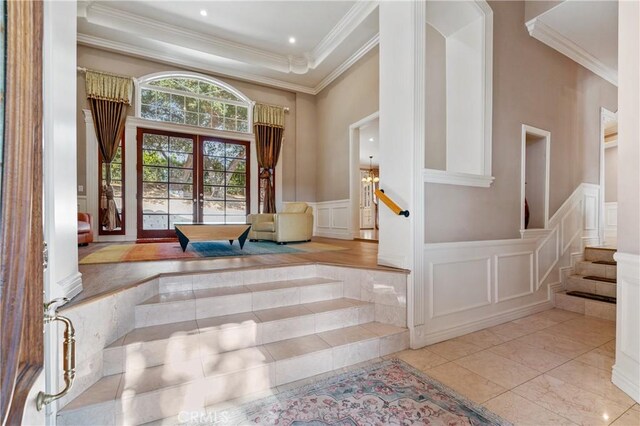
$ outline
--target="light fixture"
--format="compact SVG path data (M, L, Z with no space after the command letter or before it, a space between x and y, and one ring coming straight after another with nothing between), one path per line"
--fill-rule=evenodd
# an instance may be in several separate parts
M207 10L203 9L200 11L200 15L204 17L206 17L208 13L207 14Z
M375 175L372 165L372 160L373 156L369 156L370 162L370 167L365 176L361 179L363 183L364 182L369 183L374 182L372 183L377 183L380 181L379 177Z
M374 138L370 138L369 141L372 142L374 141Z
M289 37L289 39L288 40L290 44L295 44L296 42L296 41L295 37Z

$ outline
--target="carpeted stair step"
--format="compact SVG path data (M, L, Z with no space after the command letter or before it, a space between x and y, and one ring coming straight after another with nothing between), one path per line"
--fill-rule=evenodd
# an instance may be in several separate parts
M141 304L135 307L135 327L143 327L235 314L298 304L342 298L344 291L343 281L328 278L314 277L308 278L212 288L169 293L162 293L152 297Z
M291 306L281 307L229 315L137 328L108 346L103 353L103 366L105 376L147 367L199 358L203 354L214 354L237 350L297 337L370 322L374 320L374 304L353 299L342 298Z
M600 279L593 279L588 276L576 275L572 275L567 278L566 285L566 291L577 291L611 297L616 297L617 291L617 287L615 281L611 282L601 277L596 277Z
M88 418L95 424L108 425L139 424L175 415L184 411L198 411L207 406L238 397L247 395L375 358L406 349L409 343L409 330L380 323L370 322L361 325L337 329L253 347L215 354L202 354L198 361L175 362L104 377L63 408L58 415L58 425L86 424Z

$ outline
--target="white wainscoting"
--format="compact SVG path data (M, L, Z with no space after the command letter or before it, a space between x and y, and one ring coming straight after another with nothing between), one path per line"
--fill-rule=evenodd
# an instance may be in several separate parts
M77 198L77 202L78 212L87 212L87 196L85 195L78 195Z
M608 202L604 204L604 230L605 242L610 243L608 242L614 243L617 239L617 212L618 206L617 202Z
M524 232L521 239L424 244L424 300L414 300L414 309L424 309L425 324L417 327L413 331L412 347L416 348L498 324L552 307L552 293L561 289L560 269L571 266L571 253L581 253L585 241L598 236L598 185L581 184L563 204L549 221L548 229L533 233Z
M614 257L617 262L617 299L616 362L613 368L612 382L638 402L640 402L640 332L640 314L638 307L640 300L640 254L630 254L618 252Z
M341 200L307 203L313 207L314 217L314 227L313 236L342 239L353 239L350 230L350 222L351 218L350 203L349 199Z

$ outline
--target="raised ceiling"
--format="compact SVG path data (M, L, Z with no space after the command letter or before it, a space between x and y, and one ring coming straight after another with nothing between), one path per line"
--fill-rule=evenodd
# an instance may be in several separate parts
M78 42L81 44L225 75L301 92L316 94L376 45L378 41L378 10L376 1L136 1L98 1L78 2ZM295 37L295 43L288 42L290 37Z
M618 38L618 1L589 1L565 0L527 23L530 34L539 40L569 57L613 84L617 85Z

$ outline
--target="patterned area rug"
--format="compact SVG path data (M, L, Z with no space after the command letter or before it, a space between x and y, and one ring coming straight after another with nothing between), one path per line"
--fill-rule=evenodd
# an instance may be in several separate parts
M185 259L256 255L298 253L312 253L328 251L345 250L344 247L318 242L292 243L285 245L279 245L273 242L253 242L247 241L241 251L237 240L231 245L227 242L216 241L218 242L201 242L191 243L187 246L187 250L183 253L178 242L152 243L143 243L111 244L92 253L80 260L79 264L95 264L165 260Z
M290 425L341 425L406 425L419 424L452 426L457 425L510 425L510 423L463 397L400 360L388 360L335 376L310 385L288 391L247 404L228 414L229 424Z

